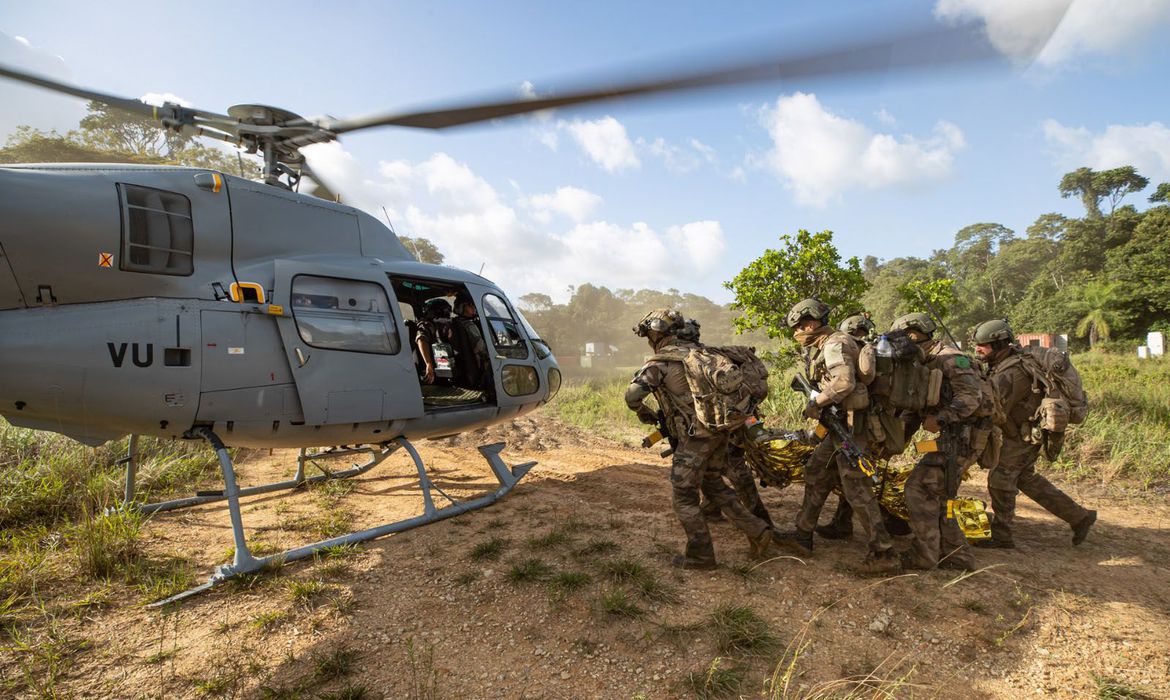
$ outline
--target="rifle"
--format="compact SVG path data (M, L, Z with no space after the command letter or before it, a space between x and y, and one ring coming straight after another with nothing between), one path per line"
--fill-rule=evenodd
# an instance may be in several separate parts
M642 442L642 447L647 448L651 447L664 439L668 441L670 448L660 453L660 457L665 458L671 456L677 448L678 440L670 433L664 412L661 409L656 412L657 423L656 421L657 428L654 432L646 436Z
M831 405L826 407L821 411L819 422L836 440L839 445L838 449L852 462L857 464L864 474L872 478L876 484L880 480L873 466L854 442L852 433L839 406ZM808 400L812 400L818 391L800 371L794 375L791 385L792 389L803 394Z
M959 461L959 456L970 449L970 424L964 424L959 426L945 426L940 434L938 439L915 442L915 451L921 454L933 452L941 452L945 460L943 467L945 480L946 510L946 518L954 519L954 508L957 498L961 475Z
M962 348L959 344L949 330L943 321L941 315L927 297L921 290L917 290L917 295L927 309L928 313L945 333L947 337L955 348Z

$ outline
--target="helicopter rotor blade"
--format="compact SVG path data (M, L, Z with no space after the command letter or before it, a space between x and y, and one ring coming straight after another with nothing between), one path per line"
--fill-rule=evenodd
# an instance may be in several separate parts
M57 92L104 104L137 115L158 119L162 119L164 108L145 103L140 100L117 96L90 90L32 73L18 70L0 64L0 76ZM226 121L230 122L235 121L231 117L201 110L172 105L184 111L189 115L213 122Z
M320 127L336 134L383 126L401 126L430 129L442 129L573 105L616 99L758 83L811 78L854 77L891 72L906 72L940 66L977 66L997 62L1002 57L991 44L980 26L965 25L957 27L934 28L877 39L862 43L727 64L709 69L611 85L573 90L560 95L530 99L504 99L418 112L375 115L351 119L318 121Z

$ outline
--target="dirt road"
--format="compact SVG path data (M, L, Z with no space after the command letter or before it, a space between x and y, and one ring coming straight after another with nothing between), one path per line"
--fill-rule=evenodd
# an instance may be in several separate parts
M1022 497L1017 551L978 551L982 571L964 578L952 572L922 572L885 579L859 577L849 569L864 555L862 542L818 542L812 559L779 558L754 567L747 559L747 542L725 523L711 526L722 568L710 573L671 570L668 559L681 547L681 532L670 509L666 464L653 452L599 439L538 416L483 433L418 446L439 485L453 495L468 495L495 483L472 446L503 438L509 461L540 460L515 493L490 508L364 545L351 555L286 565L278 574L240 586L225 586L164 613L142 609L141 594L112 583L108 603L80 611L67 633L85 642L58 679L58 688L76 697L656 698L695 697L724 685L732 697L766 694L774 673L788 681L787 697L802 697L844 678L868 678L868 688L893 688L897 697L1096 697L1105 687L1137 694L1099 697L1170 697L1170 509L1162 499L1108 495L1101 487L1068 486L1076 498L1100 511L1099 521L1084 546L1071 547L1069 529ZM247 498L244 517L258 549L311 542L332 528L370 526L418 512L420 501L407 455L399 454L345 488ZM179 554L205 564L224 560L231 536L225 507L213 505L155 516L148 527L151 555ZM292 472L294 452L254 457L240 466L246 483L259 483ZM799 488L762 493L777 523L791 524ZM963 492L987 496L982 486L968 483Z

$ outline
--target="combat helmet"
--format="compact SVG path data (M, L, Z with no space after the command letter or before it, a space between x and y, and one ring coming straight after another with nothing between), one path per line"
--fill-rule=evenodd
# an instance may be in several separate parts
M696 319L687 319L682 328L676 334L680 340L696 343L700 343L701 331L701 325Z
M875 329L875 325L866 314L855 314L844 319L838 326L838 330L851 335L861 332L867 335Z
M434 298L424 303L423 308L423 312L425 317L432 320L439 319L446 319L450 317L452 312L451 304L445 298Z
M789 312L786 318L787 326L794 329L803 319L810 318L819 320L825 324L832 309L828 305L816 298L807 298L797 303Z
M645 315L631 330L640 337L645 337L651 332L675 335L685 327L685 319L680 312L670 309L656 309Z
M935 322L930 315L920 312L914 312L898 317L893 323L891 327L891 331L897 331L916 330L932 338L937 326Z
M974 328L973 335L973 339L975 343L979 345L990 344L1000 341L1006 341L1011 342L1015 340L1014 335L1008 323L1007 319L994 319L983 322Z

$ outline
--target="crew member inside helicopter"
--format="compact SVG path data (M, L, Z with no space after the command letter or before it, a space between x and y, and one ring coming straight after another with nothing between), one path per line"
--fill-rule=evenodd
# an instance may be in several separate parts
M437 379L450 380L454 378L454 349L452 343L454 332L451 316L452 308L450 304L444 297L430 299L423 304L421 319L417 322L414 343L422 363L422 382L429 385L435 383Z

